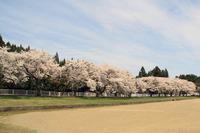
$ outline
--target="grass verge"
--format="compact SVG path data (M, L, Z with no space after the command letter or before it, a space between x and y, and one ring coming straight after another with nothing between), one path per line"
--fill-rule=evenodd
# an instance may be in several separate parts
M130 102L143 101L160 100L185 99L190 99L195 98L197 97L144 97L136 98L138 97L130 98L118 98L120 97L112 98L104 98L86 97L43 97L25 96L18 96L8 95L6 96L0 96L0 107L15 107L34 106L40 106L59 105L68 105L87 104L96 104L115 103L121 103Z

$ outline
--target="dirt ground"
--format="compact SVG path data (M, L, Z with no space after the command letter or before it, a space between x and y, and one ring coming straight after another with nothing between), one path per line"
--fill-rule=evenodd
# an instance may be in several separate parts
M15 125L22 126L37 130L40 133L200 133L200 99L192 99L194 100L173 101L169 102L153 103L134 105L127 105L107 107L86 108L78 109L72 109L41 112L31 112L22 114L18 114L9 116L3 116L6 118L2 118L8 123Z

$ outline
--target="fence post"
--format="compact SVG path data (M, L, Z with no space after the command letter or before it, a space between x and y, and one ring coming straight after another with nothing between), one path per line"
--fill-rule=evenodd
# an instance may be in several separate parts
M12 93L14 96L14 90L13 88Z
M28 90L26 90L26 95L28 95Z

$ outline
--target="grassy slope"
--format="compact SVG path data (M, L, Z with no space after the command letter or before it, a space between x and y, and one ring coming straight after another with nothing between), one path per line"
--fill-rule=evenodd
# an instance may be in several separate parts
M52 105L63 105L82 104L90 104L107 103L111 103L130 102L137 101L156 100L161 100L179 98L185 98L187 99L192 98L196 98L194 97L155 97L149 98L151 97L137 98L95 98L77 97L41 97L23 96L0 96L0 107L6 107L25 106L33 106Z

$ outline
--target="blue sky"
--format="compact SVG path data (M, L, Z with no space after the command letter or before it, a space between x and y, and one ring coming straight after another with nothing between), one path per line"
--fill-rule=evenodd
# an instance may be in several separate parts
M6 42L9 41L15 44L23 44L24 48L29 45L33 48L41 49L45 50L53 55L58 52L61 59L66 58L82 59L84 58L97 64L101 64L105 63L123 69L127 70L136 76L143 65L147 72L157 66L163 69L167 68L171 77L182 74L193 74L200 75L200 1L194 0L122 0L50 0L0 0L0 33Z

